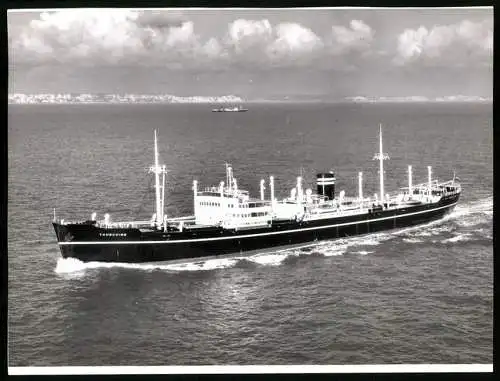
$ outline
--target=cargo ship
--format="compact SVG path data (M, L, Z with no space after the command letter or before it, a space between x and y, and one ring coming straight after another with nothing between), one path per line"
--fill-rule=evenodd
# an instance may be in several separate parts
M248 109L241 106L238 106L234 107L223 107L212 109L212 112L244 112L248 111Z
M249 252L365 234L417 225L439 219L451 211L459 201L461 186L454 173L452 180L442 182L432 178L432 168L428 166L428 181L420 184L412 184L412 167L408 165L408 186L390 195L384 191L384 161L390 158L383 152L382 129L380 125L379 136L379 151L373 158L379 161L379 192L372 197L363 195L363 174L359 171L357 196L348 198L343 190L337 194L335 187L336 179L334 171L322 172L316 175L316 189L303 189L302 177L297 177L296 186L291 189L289 196L281 199L275 198L274 177L260 181L260 197L251 197L248 191L239 188L231 166L226 163L226 178L217 185L202 188L195 179L192 187L193 215L169 217L165 211L165 194L166 166L159 164L157 134L154 130L154 164L149 171L154 175L156 209L150 220L114 221L107 212L100 220L95 212L91 214L90 219L81 221L58 220L54 209L53 227L55 231L59 248L64 258L75 258L82 261L123 262L131 263L173 261ZM266 196L266 185L270 186Z

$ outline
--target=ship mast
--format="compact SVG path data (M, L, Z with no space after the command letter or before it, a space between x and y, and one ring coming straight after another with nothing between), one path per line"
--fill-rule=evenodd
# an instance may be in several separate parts
M157 131L155 128L154 133L154 144L155 162L153 167L150 167L150 172L154 172L155 176L156 204L156 224L158 228L164 221L164 193L165 183L166 167L165 165L161 166L159 164L159 159L157 143ZM160 174L162 174L162 185L160 185Z
M374 156L374 160L377 159L379 160L379 164L380 186L380 199L383 206L384 204L384 170L383 161L389 159L388 155L383 153L382 132L382 127L380 123L379 128L379 153Z

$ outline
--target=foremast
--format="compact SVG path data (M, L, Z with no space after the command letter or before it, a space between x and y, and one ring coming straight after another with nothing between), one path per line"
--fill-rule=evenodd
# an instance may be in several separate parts
M166 217L164 213L165 178L167 171L165 165L159 165L159 159L157 141L157 131L155 128L154 133L154 166L150 167L150 172L153 172L155 176L156 209L155 218L154 220L155 224L159 229L162 225L166 226ZM160 175L162 176L160 185Z
M384 167L383 162L384 160L388 160L389 158L388 154L384 153L383 152L382 130L382 126L380 123L379 128L379 153L376 154L373 159L375 160L377 159L379 160L380 192L380 201L383 206L384 204Z

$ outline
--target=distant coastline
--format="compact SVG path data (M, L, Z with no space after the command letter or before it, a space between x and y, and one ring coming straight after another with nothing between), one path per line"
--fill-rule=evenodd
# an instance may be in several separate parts
M69 94L65 93L53 94L29 94L16 93L8 95L8 104L70 104L101 103L105 104L122 103L126 104L131 103L240 103L245 101L241 98L233 95L217 96L191 96L187 97L164 94L155 94L151 95L143 94Z
M293 97L288 97L268 99L244 99L238 96L233 95L215 96L178 96L166 94L72 94L65 93L53 94L29 94L16 93L8 95L8 104L156 104L229 104L252 103L492 103L492 97L458 95L454 95L430 98L423 96L392 97L386 96L375 97L355 96L336 99L330 99L326 96L300 97L296 99Z
M347 97L346 100L354 102L363 103L370 103L395 102L393 103L402 102L417 102L421 103L426 102L492 102L492 98L490 97L473 96L459 95L449 95L451 96L446 96L431 98L423 96L390 97L367 97L361 96L351 97Z

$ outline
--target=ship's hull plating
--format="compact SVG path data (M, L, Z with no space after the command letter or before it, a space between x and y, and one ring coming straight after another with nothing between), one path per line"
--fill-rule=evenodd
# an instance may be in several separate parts
M459 194L443 199L434 204L413 206L397 210L389 210L320 220L297 222L293 221L274 223L272 227L235 231L215 227L199 230L195 234L191 231L168 233L157 231L146 232L131 228L102 229L89 224L74 224L64 225L53 223L59 243L60 250L64 258L72 257L84 261L123 262L154 262L223 255L263 249L352 236L417 225L439 219L452 210L458 201Z

